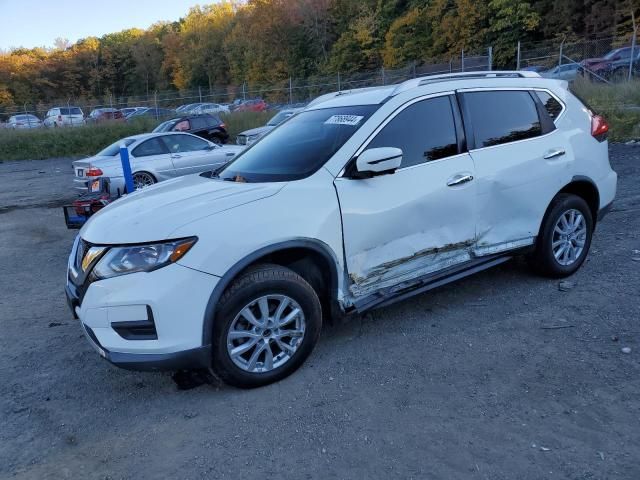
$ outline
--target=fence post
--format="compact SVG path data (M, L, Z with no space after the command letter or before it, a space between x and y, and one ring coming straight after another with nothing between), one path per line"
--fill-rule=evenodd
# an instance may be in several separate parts
M493 59L493 48L494 47L490 46L488 48L488 70L491 71L492 71Z
M159 116L158 107L157 90L155 91L154 92L154 102L155 106L156 120L158 120Z
M516 70L520 70L521 66L521 43L522 42L518 41L517 46L517 53L516 66Z
M633 71L633 67L635 56L635 52L637 35L638 31L635 19L635 14L632 10L633 33L633 36L631 44L631 52L629 68L628 79L629 83L632 79Z
M243 82L242 87L243 101L247 100L246 99L246 82Z
M564 42L564 38L562 42L561 41L559 56L559 61L558 65L561 66L562 64L563 54Z
M290 106L293 102L292 101L292 79L293 78L289 77L289 104Z
M201 86L198 87L199 91L199 100L201 104L202 102L202 93Z
M74 116L70 115L70 98L68 98L67 103L67 105L69 117L71 120L71 124L73 127L73 117Z
M341 90L341 78L340 73L339 71L337 75L338 85L338 92L342 91Z
M413 78L416 78L417 74L416 76L416 61L414 60L412 64L413 74Z
M464 53L464 49L462 49L461 52L461 72L463 72L465 71L465 67L464 60L465 60Z
M452 65L452 60L450 57L449 66L449 73L452 73L453 72Z
M386 85L385 72L385 71L384 67L381 68L382 80L382 84L385 85Z

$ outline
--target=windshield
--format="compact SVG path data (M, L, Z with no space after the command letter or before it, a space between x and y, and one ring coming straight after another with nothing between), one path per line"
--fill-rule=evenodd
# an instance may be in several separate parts
M294 112L288 111L283 111L274 116L267 124L267 126L276 126L283 122L294 114Z
M606 55L605 55L604 59L609 60L610 60L617 56L621 58L627 57L630 55L629 50L630 49L618 49L610 52Z
M153 133L165 132L169 132L175 124L175 120L169 120L171 121L166 121L157 126L153 131Z
M378 105L348 106L301 112L238 156L235 160L220 172L218 176L224 180L244 182L268 182L289 181L304 178L314 173L332 157L369 117L378 108Z
M129 139L125 139L114 143L109 146L97 154L96 156L104 156L109 157L118 155L120 150L120 146L123 142L127 147L133 143L134 143L135 139Z

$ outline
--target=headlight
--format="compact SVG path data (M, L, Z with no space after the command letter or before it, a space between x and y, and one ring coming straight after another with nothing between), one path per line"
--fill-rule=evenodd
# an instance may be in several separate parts
M110 248L106 254L102 257L93 270L93 275L100 279L104 279L137 272L149 272L176 262L185 255L196 242L198 238L190 238L159 243Z

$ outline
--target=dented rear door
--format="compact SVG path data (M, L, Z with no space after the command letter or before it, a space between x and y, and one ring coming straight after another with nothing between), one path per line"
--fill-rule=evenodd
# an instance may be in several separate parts
M478 226L477 234L478 242L473 254L480 256L496 254L534 244L545 212L552 199L568 180L569 168L573 159L573 151L563 131L556 128L550 118L543 118L536 105L535 92L526 90L476 90L464 92L463 97L466 124L472 128L472 147L470 152L475 164L477 189L476 213Z
M380 289L413 281L420 276L471 260L470 252L474 246L476 226L474 215L475 184L474 180L475 170L473 162L458 141L453 114L454 105L447 95L420 100L402 108L394 117L383 124L368 145L361 148L394 147L403 149L403 166L395 173L364 179L336 178L335 185L339 198L343 221L344 246L348 271L351 282L350 291L354 297L363 297Z

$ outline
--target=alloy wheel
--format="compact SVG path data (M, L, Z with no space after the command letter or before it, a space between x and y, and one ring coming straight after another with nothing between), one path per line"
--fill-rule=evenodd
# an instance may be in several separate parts
M253 300L240 310L229 327L227 335L227 351L234 364L244 371L251 373L266 373L278 368L286 363L293 357L303 340L305 333L306 325L304 313L296 301L285 295L266 295Z
M575 209L571 209L564 212L559 218L554 228L552 238L552 248L555 259L561 266L569 266L575 263L581 256L584 250L587 237L587 224L585 218L581 212Z

